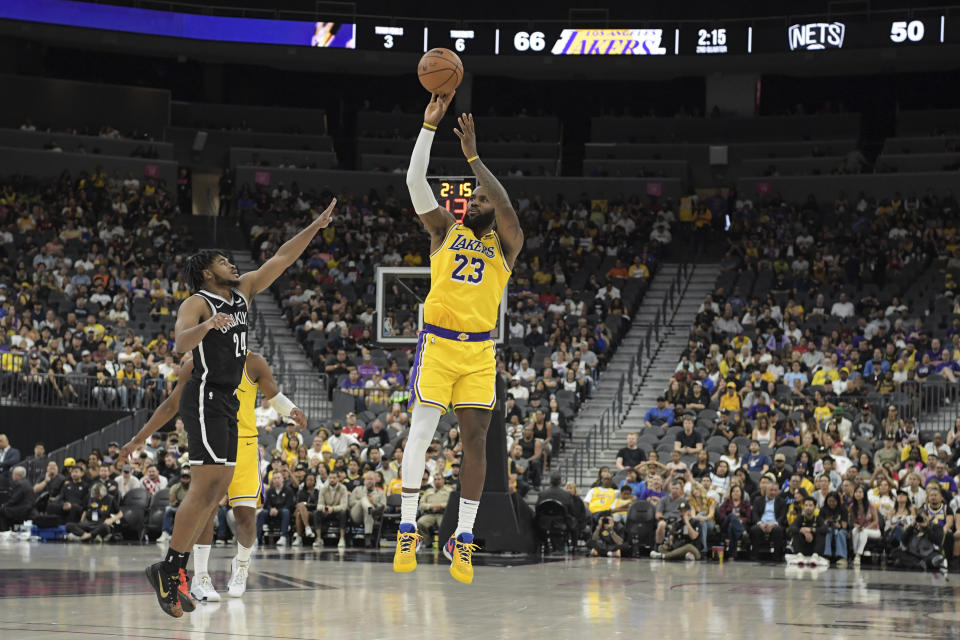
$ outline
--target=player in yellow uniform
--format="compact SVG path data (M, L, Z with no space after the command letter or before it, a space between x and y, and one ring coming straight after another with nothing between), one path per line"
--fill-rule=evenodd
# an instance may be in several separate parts
M504 188L478 157L473 115L464 114L458 119L459 129L455 129L465 156L478 181L462 224L458 224L451 214L439 206L426 180L429 151L437 127L451 100L451 95L433 95L425 111L424 122L415 146L407 174L407 184L414 207L430 236L431 288L424 305L424 327L418 341L411 378L411 426L402 463L401 523L393 566L398 573L416 569L416 550L420 540L416 532L416 515L426 452L443 413L451 403L459 421L464 456L461 471L461 493L457 529L444 546L444 554L451 559L450 573L458 582L472 583L473 526L485 479L485 439L495 401L496 355L491 333L495 329L502 296L523 240L519 219Z
M306 417L288 398L281 393L265 359L259 354L248 352L240 384L235 392L239 400L238 419L238 449L234 474L226 493L236 521L238 552L231 562L232 571L227 590L231 596L240 597L245 591L250 559L256 540L256 511L262 496L262 484L260 478L260 461L255 412L258 391L262 392L278 412L295 420L299 428L306 427ZM193 549L195 575L189 590L196 600L208 602L220 601L208 572L207 565L213 534L214 511ZM120 452L121 459L125 459L148 439L157 430L176 416L183 387L179 383L171 395L159 406L141 430ZM189 354L181 364L179 380L188 380L194 365Z

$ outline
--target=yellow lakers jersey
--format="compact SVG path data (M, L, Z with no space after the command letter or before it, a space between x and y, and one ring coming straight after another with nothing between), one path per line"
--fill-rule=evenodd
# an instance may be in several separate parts
M474 333L491 331L496 327L500 303L510 274L497 234L493 230L479 240L469 228L460 224L454 224L449 229L440 247L430 255L431 267L431 288L424 305L424 322L446 329Z
M256 437L258 434L256 424L256 418L255 413L259 384L251 381L244 366L243 374L240 383L237 389L237 396L239 400L239 407L237 416L238 422L238 437L242 438L247 437Z

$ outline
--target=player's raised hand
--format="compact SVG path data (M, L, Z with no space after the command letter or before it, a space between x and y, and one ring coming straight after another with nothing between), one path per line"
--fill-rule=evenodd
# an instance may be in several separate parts
M427 106L424 113L424 122L435 127L437 126L445 113L455 94L455 91L448 94L432 94L430 101Z
M332 214L337 203L337 199L333 198L328 206L321 214L316 221L320 229L321 228L326 228L330 223L332 218Z
M465 113L458 117L458 122L460 129L453 129L454 133L460 138L462 150L465 156L468 160L478 155L477 152L476 137L474 121L472 114Z

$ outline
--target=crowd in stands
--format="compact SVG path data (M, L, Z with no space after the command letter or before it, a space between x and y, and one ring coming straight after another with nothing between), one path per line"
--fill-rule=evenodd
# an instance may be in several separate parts
M644 534L653 538L653 557L701 556L722 540L731 558L748 548L754 557L774 556L796 564L860 565L863 557L886 554L888 562L946 570L948 562L960 562L958 472L960 421L940 423L930 417L957 397L960 366L960 298L955 297L958 253L957 204L951 194L875 199L838 197L832 205L821 206L812 198L798 208L773 198L758 205L737 200L730 247L720 266L716 289L701 305L675 371L656 405L647 411L643 432L630 435L612 470L603 467L587 501L589 512L602 515L629 512L627 532L638 533L646 516L658 525Z
M176 380L178 369L172 353L171 329L178 303L190 294L181 274L183 252L193 244L189 231L175 222L179 211L166 186L153 180L96 171L72 176L64 172L56 181L11 180L0 185L0 402L126 409L155 407L169 392Z
M98 128L76 128L72 127L55 129L43 126L39 127L29 118L20 125L19 130L26 132L57 133L57 132L69 135L80 135L95 136L107 139L123 139L142 140L146 142L151 142L155 140L150 133L136 129L123 133L109 124L105 124ZM158 157L150 155L145 157Z

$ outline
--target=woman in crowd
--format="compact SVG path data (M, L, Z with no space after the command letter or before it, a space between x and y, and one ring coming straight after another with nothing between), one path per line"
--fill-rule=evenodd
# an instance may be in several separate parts
M317 477L312 473L305 476L303 486L298 490L294 512L295 535L292 546L300 546L304 537L313 538L314 534L310 524L311 514L316 511L319 498L319 488L317 484Z
M756 425L752 433L751 439L758 441L761 446L773 447L774 443L775 432L771 429L767 415L762 414L757 416Z
M868 492L868 499L875 507L879 516L886 520L890 517L894 510L895 504L895 499L892 493L890 481L884 477L880 477L876 483L876 487Z
M732 441L727 444L726 453L720 457L720 461L726 462L729 470L735 471L740 465L740 457L738 444Z
M729 492L731 476L729 470L729 464L722 458L717 463L716 467L710 475L712 489L719 495L721 500L725 498Z
M876 508L867 499L863 485L857 485L854 491L850 511L850 519L852 543L854 554L853 567L859 567L861 563L861 558L870 539L878 539L882 536L879 527L879 520Z
M824 556L828 558L836 558L838 568L846 568L847 560L847 532L849 525L848 513L837 491L831 491L826 497L818 517L820 524L826 527L826 534L824 552Z
M699 528L700 535L698 540L702 554L706 554L709 547L709 535L716 529L715 518L716 503L714 499L708 495L702 486L697 482L693 482L690 486L690 502L694 515L692 516L693 524Z
M717 510L716 517L726 542L728 558L735 559L741 540L749 539L746 527L750 522L752 510L750 503L739 484L733 484L730 489L729 495Z
M909 495L904 492L897 492L895 505L891 513L886 518L886 533L887 547L891 548L899 546L904 534L915 522L916 508L911 504Z

